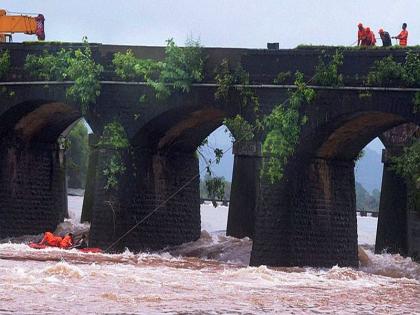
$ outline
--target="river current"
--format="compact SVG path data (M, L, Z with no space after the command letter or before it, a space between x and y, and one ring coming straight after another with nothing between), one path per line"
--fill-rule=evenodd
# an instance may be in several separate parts
M227 207L213 208L207 204L201 208L203 234L198 241L167 249L157 253L134 253L127 251L121 254L92 254L56 249L34 250L22 243L41 236L30 236L4 241L0 246L0 314L91 314L95 313L118 314L125 313L148 314L306 314L420 314L420 265L408 258L387 254L375 255L372 251L377 219L369 217L358 217L360 269L334 267L329 269L313 268L273 268L248 266L252 241L246 238L238 239L224 236L227 213ZM74 219L65 222L58 227L58 232L74 231L80 233L88 229L88 225L76 224ZM74 218L79 210L81 199L77 197L70 197L70 215Z

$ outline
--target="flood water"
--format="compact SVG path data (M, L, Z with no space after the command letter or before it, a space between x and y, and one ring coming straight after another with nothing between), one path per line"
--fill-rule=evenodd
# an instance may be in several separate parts
M224 236L223 231L226 226L227 208L221 207L202 206L202 237L198 241L173 248L157 253L134 253L127 251L121 254L84 254L74 250L66 251L58 249L38 250L31 249L25 245L7 242L0 245L0 314L18 313L77 314L108 313L162 314L261 314L265 313L314 314L420 314L420 265L407 258L389 254L375 255L369 250L373 245L377 218L359 217L359 244L365 244L360 269L334 267L330 269L308 268L283 268L247 267L252 243L249 239L236 239ZM62 232L70 230L83 231L89 227L69 221L59 227ZM78 197L71 197L70 216L77 216ZM12 242L27 241L30 237L23 238Z

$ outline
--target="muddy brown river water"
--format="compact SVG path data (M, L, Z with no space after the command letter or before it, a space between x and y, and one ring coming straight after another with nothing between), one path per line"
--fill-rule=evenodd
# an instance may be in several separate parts
M0 314L197 314L420 314L420 265L407 258L389 254L375 255L366 246L361 268L357 269L334 267L330 269L308 268L283 268L247 267L251 245L250 239L237 239L226 237L221 232L203 233L199 241L154 254L125 252L121 254L88 254L57 249L35 250L23 244L6 243L0 244ZM68 222L64 229L83 229Z

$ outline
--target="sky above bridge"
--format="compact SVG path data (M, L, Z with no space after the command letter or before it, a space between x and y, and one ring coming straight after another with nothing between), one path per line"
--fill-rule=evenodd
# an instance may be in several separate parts
M162 45L166 39L173 38L182 45L188 37L199 38L204 46L265 48L267 42L279 42L281 48L293 48L300 44L351 45L356 41L356 26L359 20L376 32L382 26L394 36L398 33L403 22L408 23L409 37L409 44L420 44L420 0L403 1L397 0L368 1L354 0L348 1L326 0L146 0L125 0L121 1L99 0L74 0L70 1L54 0L2 0L0 6L9 11L16 12L43 13L46 19L46 40L67 41L80 41L85 34L91 42L140 45ZM15 35L15 41L29 40L33 37Z

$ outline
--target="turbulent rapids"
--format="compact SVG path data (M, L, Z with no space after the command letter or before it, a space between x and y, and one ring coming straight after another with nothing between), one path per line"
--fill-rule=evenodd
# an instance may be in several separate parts
M360 235L369 235L368 229L374 227L375 218L358 218L364 230L359 232L359 243L366 243L360 250L361 267L357 269L335 267L330 269L302 268L273 268L248 266L252 241L248 239L237 239L225 236L217 218L204 224L201 237L198 241L167 249L157 253L134 253L127 251L121 254L99 254L81 253L75 250L62 250L54 248L36 250L22 244L40 236L31 236L10 240L0 245L0 313L64 313L68 314L99 313L183 314L188 313L212 314L309 313L362 313L366 314L415 313L420 311L420 265L407 258L388 254L376 255L372 253L369 238L361 239ZM68 221L58 227L63 231L83 232L90 227ZM207 217L217 214L221 216L228 210L220 207L216 209L202 209L203 222Z

